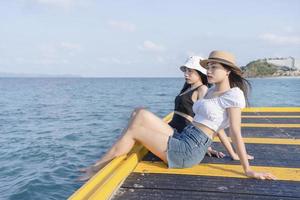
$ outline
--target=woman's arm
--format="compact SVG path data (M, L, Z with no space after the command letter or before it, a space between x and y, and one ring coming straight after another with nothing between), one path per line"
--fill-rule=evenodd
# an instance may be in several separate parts
M219 138L221 142L225 148L226 150L229 154L233 160L239 160L239 158L237 154L235 152L224 130L223 129L219 131L217 135Z
M206 94L208 90L207 86L205 85L201 85L203 86L200 86L197 90L193 92L192 97L192 101L195 102L198 100L203 98Z
M203 86L200 86L198 90L197 89L198 93L197 100L202 99L206 94L208 90L207 86L205 85L201 85Z
M245 145L243 139L241 135L241 108L235 107L231 107L233 108L227 108L229 116L229 120L230 130L231 134L230 134L232 142L234 143L237 151L237 153L240 159L241 164L243 167L245 174L249 177L260 179L268 179L273 180L277 178L270 173L260 172L253 171L250 166L248 161L247 156Z
M229 141L228 137L225 132L224 129L223 129L218 132L218 136L221 142L224 146L226 150L233 160L239 160L239 156L238 155L233 148L230 141ZM247 159L254 159L254 157L250 155L247 154Z

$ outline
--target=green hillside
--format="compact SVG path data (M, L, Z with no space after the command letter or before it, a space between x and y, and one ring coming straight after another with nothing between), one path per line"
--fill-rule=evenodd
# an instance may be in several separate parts
M273 76L277 71L281 69L281 67L275 65L267 62L263 60L256 60L258 61L253 61L249 63L244 67L242 67L242 70L245 76L248 77L260 77Z

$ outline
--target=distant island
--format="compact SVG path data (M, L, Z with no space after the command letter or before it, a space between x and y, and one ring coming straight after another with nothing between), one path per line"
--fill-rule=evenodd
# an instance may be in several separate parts
M245 77L250 77L248 78L255 77L270 77L291 76L300 76L300 69L295 67L294 60L292 57L288 57L293 59L292 60L291 64L276 64L276 61L287 59L287 58L283 58L261 59L253 61L242 67L241 68Z

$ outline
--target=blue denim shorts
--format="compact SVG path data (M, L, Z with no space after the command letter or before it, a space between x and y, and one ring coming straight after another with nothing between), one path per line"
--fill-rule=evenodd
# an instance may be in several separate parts
M188 168L200 163L203 159L206 153L209 146L211 145L212 141L208 136L199 129L192 124L184 128L182 132L178 133L175 128L173 136L170 136L168 141L167 158L169 168Z

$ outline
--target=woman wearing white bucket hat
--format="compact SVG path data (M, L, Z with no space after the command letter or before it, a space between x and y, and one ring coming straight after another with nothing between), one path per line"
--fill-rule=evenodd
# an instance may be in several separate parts
M215 51L210 54L209 59L201 61L201 65L208 69L208 82L216 85L208 91L205 97L197 101L193 106L193 110L195 113L192 124L187 126L180 134L174 134L174 129L157 116L145 109L138 109L133 111L131 118L121 137L93 167L99 169L103 167L110 161L116 157L127 154L132 148L137 141L143 144L149 150L157 156L167 164L169 168L187 168L198 164L202 161L207 150L219 130L230 127L232 140L236 146L238 154L246 176L258 179L277 179L271 173L259 172L252 170L249 164L245 147L241 134L241 110L245 105L245 95L247 95L247 82L242 77L239 69L235 64L232 54L227 52Z
M185 82L183 87L178 95L176 96L175 101L174 114L172 119L169 124L179 132L181 132L183 129L185 127L191 123L194 116L194 111L193 113L192 107L195 101L202 98L206 93L208 88L208 84L206 74L206 69L200 66L200 62L203 58L196 56L190 56L187 60L181 67L180 65L180 69L184 74Z

